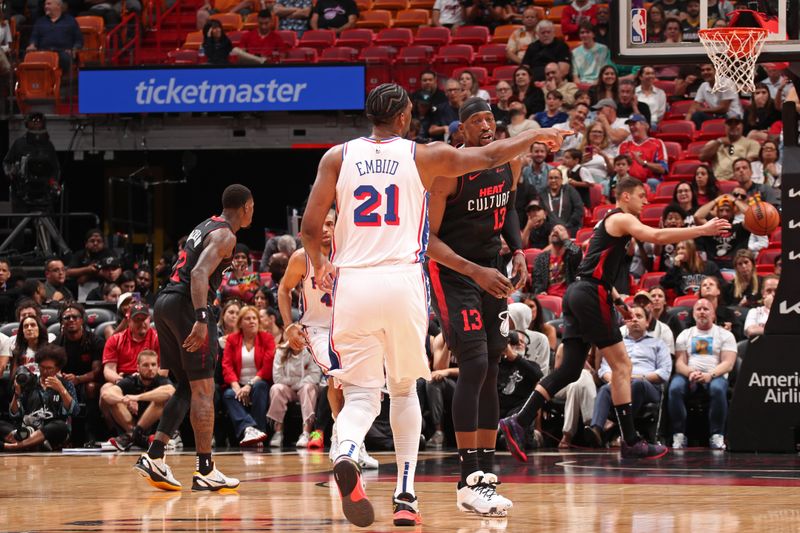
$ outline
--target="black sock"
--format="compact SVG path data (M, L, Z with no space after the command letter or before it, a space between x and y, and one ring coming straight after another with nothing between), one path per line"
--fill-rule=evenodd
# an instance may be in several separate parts
M632 403L628 403L620 405L615 405L614 407L619 423L621 433L624 440L627 445L632 445L636 443L638 439L634 426Z
M202 475L207 475L212 472L213 468L212 453L198 453L196 460L196 468L198 472Z
M159 459L164 457L165 453L165 448L166 444L158 439L154 439L150 445L148 451L148 455L153 459Z
M458 453L460 462L461 474L461 480L458 487L463 487L466 483L467 477L472 473L480 470L478 456L478 449L458 449Z
M132 434L134 440L142 438L144 429L137 425L133 427Z
M481 470L487 473L490 472L494 472L494 462L495 448L484 448L478 447L478 459L480 470Z
M544 405L546 401L545 397L537 390L535 390L530 396L517 415L518 421L526 431L532 424L535 419L538 412Z

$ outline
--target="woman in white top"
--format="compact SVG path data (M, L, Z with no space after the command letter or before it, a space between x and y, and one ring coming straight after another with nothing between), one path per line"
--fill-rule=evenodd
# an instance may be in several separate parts
M38 349L48 343L48 335L47 330L43 323L37 317L26 317L21 321L12 352L12 361L11 376L13 376L19 366L25 366L32 372L38 372L38 366L35 360L35 354Z
M762 183L779 190L781 181L782 166L779 160L780 156L778 145L773 141L767 140L762 145L759 154L759 159L751 163L752 171L752 181L756 183Z
M490 102L491 98L489 94L486 90L480 88L477 78L473 72L465 69L459 76L459 82L465 94L465 98L469 98L471 96L477 96L489 102Z
M654 85L656 74L654 67L650 66L643 66L638 73L639 86L636 87L635 94L638 101L647 104L651 112L651 127L655 127L665 115L667 100L665 92Z
M606 130L599 122L595 122L587 128L587 133L578 148L584 156L580 164L591 173L595 183L600 183L608 177L613 171L614 166L613 157L609 154L613 153L613 148L606 134Z

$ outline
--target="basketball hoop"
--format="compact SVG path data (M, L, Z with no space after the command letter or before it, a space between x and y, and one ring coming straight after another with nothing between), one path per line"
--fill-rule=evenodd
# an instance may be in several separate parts
M755 66L765 40L769 33L768 29L753 27L726 27L703 29L699 30L699 37L716 71L716 82L711 92L719 92L725 90L734 90L738 92L755 92L754 80Z

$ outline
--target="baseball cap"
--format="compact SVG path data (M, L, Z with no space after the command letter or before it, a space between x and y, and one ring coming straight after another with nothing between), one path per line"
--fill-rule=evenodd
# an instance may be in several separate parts
M617 108L617 103L613 99L607 98L603 98L596 103L592 108L594 110L599 110L604 107L610 107L616 110Z
M777 70L785 70L789 68L789 62L771 62L769 63L763 63L762 66L766 67L764 68L769 68Z
M108 256L103 258L99 262L101 268L117 268L121 267L120 260L113 256Z
M626 124L629 124L633 122L642 122L648 124L649 124L647 120L643 115L637 113L633 113L626 121Z
M432 104L432 94L427 91L420 91L415 93L413 98L415 102L425 103L428 104Z
M640 299L642 299L646 300L646 303L652 303L651 297L650 296L648 292L643 290L639 290L634 296L634 302L635 302Z
M127 292L120 295L117 300L117 310L121 309L122 304L129 299L133 297L134 293L130 292Z
M725 121L726 124L729 124L733 122L738 123L743 123L743 119L737 116L730 116L732 117L727 117Z
M143 302L139 301L134 303L131 307L129 313L129 317L132 318L138 315L144 315L149 316L149 308L147 304Z

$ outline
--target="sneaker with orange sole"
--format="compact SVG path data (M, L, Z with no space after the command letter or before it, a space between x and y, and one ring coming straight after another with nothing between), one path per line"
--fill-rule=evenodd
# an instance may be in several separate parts
M319 430L315 430L311 432L309 437L307 447L310 449L320 449L324 448L324 435L323 431Z
M348 457L342 456L336 462L333 469L334 477L341 496L343 513L349 522L359 527L366 527L374 523L374 509L363 488L360 469L357 463Z

